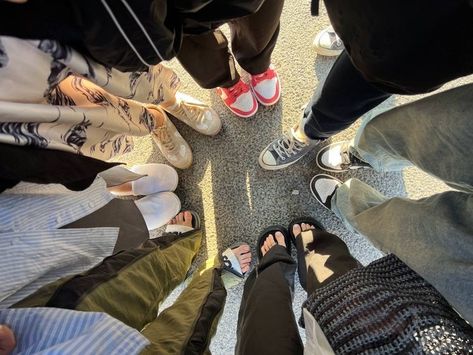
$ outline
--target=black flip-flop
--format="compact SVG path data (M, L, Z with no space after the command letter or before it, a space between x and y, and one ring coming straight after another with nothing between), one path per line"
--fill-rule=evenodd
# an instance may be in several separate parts
M293 233L293 227L295 224L299 224L299 225L303 223L313 225L316 229L321 231L325 231L325 229L321 224L321 223L311 217L300 217L291 221L288 227L288 232L290 236L292 242L295 247L296 247L296 237Z
M305 250L301 238L300 239L299 249L296 242L296 237L293 233L293 226L296 224L300 224L304 223L309 224L314 226L316 230L325 231L324 227L318 221L311 217L300 217L291 221L288 227L291 240L295 247L297 252L298 266L298 273L300 282L302 287L306 290L307 268L305 261Z
M271 234L274 236L277 231L278 233L278 231L282 233L284 237L286 246L286 250L290 256L291 250L291 240L289 235L288 232L285 227L277 225L276 225L269 227L262 231L259 236L257 244L257 251L258 261L261 261L263 257L261 250L261 248L267 238L268 235ZM277 243L276 239L273 240Z

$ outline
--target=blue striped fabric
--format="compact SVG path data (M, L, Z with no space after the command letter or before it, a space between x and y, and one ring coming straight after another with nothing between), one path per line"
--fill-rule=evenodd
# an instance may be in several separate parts
M34 292L42 286L68 275L80 273L101 262L103 258L112 254L118 233L118 228L91 228L89 229L71 229L40 231L0 233L0 309L8 307Z
M75 221L106 205L113 197L107 190L104 180L98 177L89 188L81 192L72 192L59 185L41 185L21 183L11 190L6 191L0 195L0 309L8 307L34 292L41 287L62 277L82 272L96 265L104 258L112 254L119 232L119 228L55 229L64 225Z
M60 185L56 184L41 185L28 183L22 183L18 185L13 189L5 191L0 195L0 232L33 230L44 229L56 229L73 222L88 215L104 206L113 199L113 195L108 192L105 181L101 178L97 178L89 188L83 191L73 192Z
M84 355L86 354L127 355L139 354L149 342L140 332L103 313L89 312L83 312L52 308L25 308L23 309L9 309L0 311L0 323L9 326L15 334L17 345L12 354Z

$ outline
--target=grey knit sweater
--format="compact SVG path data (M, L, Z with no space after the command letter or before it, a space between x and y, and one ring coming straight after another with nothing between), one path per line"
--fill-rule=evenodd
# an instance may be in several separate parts
M303 305L317 320L334 351L338 354L473 354L473 328L464 321L435 289L396 257L389 255L372 263L368 266L355 269L314 292Z

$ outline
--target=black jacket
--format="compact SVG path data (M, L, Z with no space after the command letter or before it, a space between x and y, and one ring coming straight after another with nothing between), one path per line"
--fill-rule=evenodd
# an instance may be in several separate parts
M93 182L99 173L120 164L106 162L92 158L69 152L46 149L28 146L19 146L0 143L0 193L6 189L14 186L21 181L43 184L55 183L64 185L67 188L74 191L79 191L88 188Z
M334 29L344 42L346 50L355 66L367 80L389 93L413 94L431 91L451 80L473 73L473 1L467 0L326 0L325 4ZM316 11L318 0L313 0L313 13Z
M179 50L183 35L203 33L232 19L248 15L258 10L264 0L30 0L24 4L16 4L0 0L0 35L8 35L28 39L54 39L71 46L101 63L125 71L137 71L145 69L147 65L155 65L161 61L173 58Z

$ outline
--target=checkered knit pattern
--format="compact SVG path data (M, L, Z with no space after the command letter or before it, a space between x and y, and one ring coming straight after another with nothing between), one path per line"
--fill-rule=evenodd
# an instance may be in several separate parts
M400 353L417 354L473 354L473 328L469 325L452 309L444 298L429 284L396 257L391 254L372 263L368 266L355 269L335 280L326 286L319 289L308 298L304 305L315 318L321 327L336 354L396 354Z

